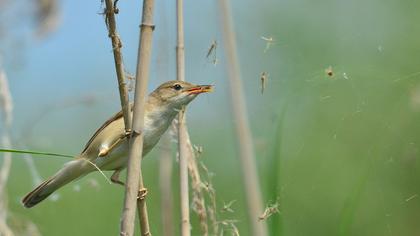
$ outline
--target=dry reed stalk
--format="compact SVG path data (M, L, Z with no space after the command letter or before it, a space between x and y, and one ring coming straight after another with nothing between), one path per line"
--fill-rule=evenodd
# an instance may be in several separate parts
M186 140L188 133L185 122L185 109L179 112L178 133L178 147L179 151L180 179L180 184L181 216L181 236L189 236L191 230L190 225L189 202L188 164L188 153L187 140Z
M131 121L129 105L129 100L125 78L124 67L122 57L121 49L122 45L121 40L117 32L116 27L115 13L118 11L114 8L114 4L113 0L105 0L106 6L105 12L106 16L106 22L108 31L108 35L111 39L112 43L114 58L115 65L118 83L119 88L120 100L121 105L123 113L125 128L126 132L129 133L131 126Z
M163 147L160 151L159 170L159 181L161 200L161 213L162 223L163 235L168 236L174 236L173 217L173 205L172 198L173 192L171 187L172 183L173 164L170 146L171 146L168 132L162 138L161 142Z
M10 228L7 223L8 215L8 210L7 194L6 187L9 175L12 162L11 153L3 153L3 159L0 171L0 235L13 236L13 232ZM1 144L3 147L10 148L10 141L8 131L6 131L2 136Z
M147 207L144 197L138 197L138 193L145 191L141 169L141 164L143 144L143 132L145 107L144 107L148 81L151 56L152 35L154 30L153 19L154 0L143 0L142 21L140 28L140 34L136 73L136 79L134 99L133 116L132 129L129 146L129 155L127 171L126 189L125 194L124 205L122 214L120 235L126 235L130 236L134 234L135 207L137 199L137 205L142 236L151 235L148 218Z
M207 214L205 202L202 189L203 185L200 174L193 146L192 147L188 132L187 135L187 143L189 151L188 160L188 166L189 174L191 179L193 211L195 211L199 218L201 232L203 236L208 236L208 229Z
M190 222L189 205L188 166L188 154L187 137L188 133L185 121L185 108L179 112L178 121L178 147L179 151L180 179L180 196L181 218L181 236L189 236L191 232ZM177 80L184 81L185 79L185 67L184 44L184 35L183 12L183 0L177 0L176 12L177 20L177 34L176 57L176 62Z
M3 134L1 138L1 143L2 147L9 148L11 147L9 134L10 132L12 121L12 115L13 107L12 98L10 92L6 75L0 67L0 108L3 115L3 128L4 126ZM8 216L7 201L7 194L6 187L8 179L10 172L12 162L11 153L3 153L3 159L1 164L0 173L0 235L13 236L13 232L10 228L7 223Z
M204 172L206 173L207 181L202 183L202 188L206 191L210 201L209 205L207 205L208 217L208 219L212 227L212 230L213 234L211 235L218 235L219 233L219 223L217 219L217 209L216 196L216 192L213 186L212 181L213 173L211 173L205 165L201 161L200 165Z
M173 149L171 140L172 138L171 133L172 129L169 129L162 137L160 142L159 169L159 180L161 212L161 221L162 235L169 236L175 236L174 217L173 190L172 180L173 178L173 170L174 162L172 158L172 153ZM160 81L165 81L169 76L168 66L169 62L168 49L168 43L167 20L165 12L166 6L165 2L162 2L159 6L158 12L161 12L160 17L160 31L162 34L158 40L157 59L157 79Z
M246 107L241 79L239 61L237 57L236 42L230 7L228 0L219 0L219 5L222 29L223 29L224 44L227 60L232 108L235 122L235 126L243 178L245 186L247 203L249 218L252 230L252 235L264 236L267 235L267 228L265 222L263 221L258 222L258 217L263 210L262 201L255 160L252 136L248 122Z
M186 134L186 139L188 151L187 154L188 158L188 169L189 175L191 179L192 193L192 209L198 216L202 235L208 235L208 221L207 208L205 203L205 199L204 195L203 190L208 188L207 184L202 182L197 162L197 158L195 155L195 148L192 146L188 132ZM177 136L178 138L178 121L179 120L175 119L172 124L172 128L170 130L171 140L176 143L178 143ZM203 164L202 164L205 169L206 173L209 174L207 170ZM216 222L215 217L213 217L214 221L209 220L212 222ZM210 213L211 208L210 206L209 211ZM208 196L211 196L210 192ZM216 235L216 233L213 234Z

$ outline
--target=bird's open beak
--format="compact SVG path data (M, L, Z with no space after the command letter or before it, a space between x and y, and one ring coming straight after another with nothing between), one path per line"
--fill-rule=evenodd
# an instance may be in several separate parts
M213 90L213 86L211 85L199 85L194 87L193 87L186 90L187 93L190 94L198 94L202 93L211 92Z

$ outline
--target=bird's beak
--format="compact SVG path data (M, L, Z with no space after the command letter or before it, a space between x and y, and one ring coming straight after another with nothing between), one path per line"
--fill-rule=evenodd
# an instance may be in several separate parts
M198 85L196 86L195 86L186 90L187 93L190 94L198 94L202 93L211 92L213 90L213 86L211 85Z

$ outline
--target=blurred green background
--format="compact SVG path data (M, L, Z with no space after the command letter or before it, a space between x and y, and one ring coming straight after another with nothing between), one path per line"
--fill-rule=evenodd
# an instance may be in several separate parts
M265 205L278 201L280 213L267 219L272 235L419 235L420 197L419 129L420 109L420 29L418 25L420 2L407 0L335 1L286 0L242 1L232 1L242 73ZM21 147L23 140L30 149L77 154L96 128L120 107L110 44L102 16L97 14L101 9L100 1L74 1L64 0L59 2L60 24L55 32L40 40L30 37L30 22L12 14L3 26L9 34L3 34L0 43L3 65L8 76L14 101L14 146ZM186 79L195 83L215 83L216 92L200 97L188 109L188 121L193 143L204 147L200 160L214 173L213 182L217 197L219 219L235 219L241 235L250 235L239 164L235 149L236 141L229 99L225 59L221 39L217 4L213 1L185 1L186 39ZM31 210L22 208L20 200L34 185L24 159L15 155L8 187L11 224L17 227L25 220L34 221L43 235L117 235L123 198L123 188L109 184L96 172L60 190L58 201L46 201ZM163 81L175 78L175 27L174 2L156 1L156 26L150 90ZM139 1L119 1L119 29L123 42L126 67L131 73L135 71L140 6ZM159 145L143 162L145 183L149 190L148 205L153 235L161 235L158 175L159 151L163 147ZM66 161L58 158L38 158L34 160L43 178L53 174ZM173 198L175 206L175 229L179 228L177 167L174 159ZM218 40L217 57L219 63L215 66L204 57L212 40ZM260 75L263 71L269 74L264 94L260 94ZM234 212L221 212L222 204L236 200L232 207ZM275 41L267 51L263 37L273 37ZM193 213L193 235L199 235L199 226ZM334 76L328 76L324 70L331 66ZM29 128L32 136L26 138Z

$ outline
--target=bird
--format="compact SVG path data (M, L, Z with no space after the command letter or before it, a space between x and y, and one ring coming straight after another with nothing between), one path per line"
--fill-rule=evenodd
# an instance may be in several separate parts
M83 150L72 160L66 163L61 169L30 192L22 199L23 206L27 208L31 208L45 199L54 192L65 185L90 173L97 170L114 171L110 179L112 183L123 185L125 184L119 180L119 173L127 167L128 155L129 135L125 130L122 110L106 121L93 135L86 144ZM144 124L143 135L144 139L142 157L148 154L154 147L180 111L200 94L212 91L213 85L197 85L183 81L167 81L161 85L148 95L145 104ZM130 104L130 111L133 112L133 104Z

